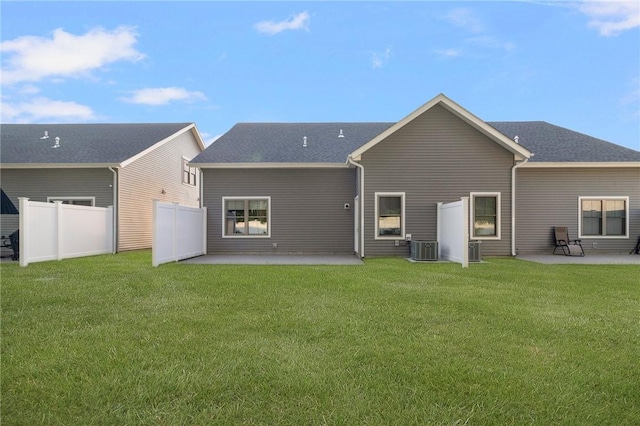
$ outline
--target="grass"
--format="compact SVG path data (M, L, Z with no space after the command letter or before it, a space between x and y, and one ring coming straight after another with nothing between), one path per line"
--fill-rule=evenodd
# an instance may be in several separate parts
M463 269L457 264L414 264L402 259L368 259L364 266L230 266L169 264L153 269L148 251L28 265L1 264L2 341L1 412L3 425L63 424L145 424L154 425L207 424L363 425L554 424L640 424L640 285L637 266L540 265L511 259L495 259Z

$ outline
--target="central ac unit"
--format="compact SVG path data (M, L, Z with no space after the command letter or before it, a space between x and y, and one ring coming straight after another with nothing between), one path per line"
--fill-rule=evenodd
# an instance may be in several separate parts
M418 261L434 261L438 260L438 241L411 241L411 259Z
M470 241L469 244L469 256L468 258L469 262L481 262L482 260L481 249L481 241Z

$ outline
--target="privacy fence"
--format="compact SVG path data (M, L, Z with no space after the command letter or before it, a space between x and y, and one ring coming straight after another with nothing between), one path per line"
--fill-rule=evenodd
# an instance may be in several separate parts
M19 198L20 223L19 228L19 238L20 266L26 266L30 263L110 253L114 253L114 246L113 207L105 208L62 204L61 200L53 203L30 201L26 198Z
M176 203L165 203L155 200L153 206L153 228L152 261L153 267L164 263L181 260L201 255L206 254L206 225L207 209L182 206Z

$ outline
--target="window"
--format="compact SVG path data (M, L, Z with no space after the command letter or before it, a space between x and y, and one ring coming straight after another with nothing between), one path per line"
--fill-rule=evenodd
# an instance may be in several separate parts
M182 162L183 168L182 177L182 182L187 185L196 186L197 168L188 165L189 160L183 156Z
M579 225L580 233L579 238L588 237L621 237L628 238L628 197L579 197Z
M47 201L52 203L56 201L62 201L62 204L78 205L89 206L95 206L95 197L47 197Z
M270 237L270 197L223 197L223 237Z
M404 231L405 221L404 217L405 205L405 193L375 193L375 207L376 221L375 228L376 232L375 239L404 239L405 232Z
M471 216L472 238L477 239L500 239L501 224L500 213L501 198L500 193L471 193Z

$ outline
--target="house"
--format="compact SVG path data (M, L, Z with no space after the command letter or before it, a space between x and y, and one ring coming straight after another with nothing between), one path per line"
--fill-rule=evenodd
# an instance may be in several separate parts
M640 153L544 122L485 122L442 94L437 96L398 122L380 123L239 123L190 162L203 172L203 205L208 208L208 253L356 253L361 256L409 256L409 240L437 240L437 205L469 197L469 239L482 242L483 255L509 255L553 251L552 226L568 226L571 234L582 237L587 250L629 251L640 232Z
M51 202L59 200L65 203L105 207L114 205L115 239L117 251L151 248L152 202L155 199L199 207L200 179L198 171L187 163L204 149L204 143L194 123L160 123L153 124L0 124L1 151L0 168L1 187L17 206L19 197L26 197L33 201ZM1 234L6 236L18 228L18 216L2 215Z

